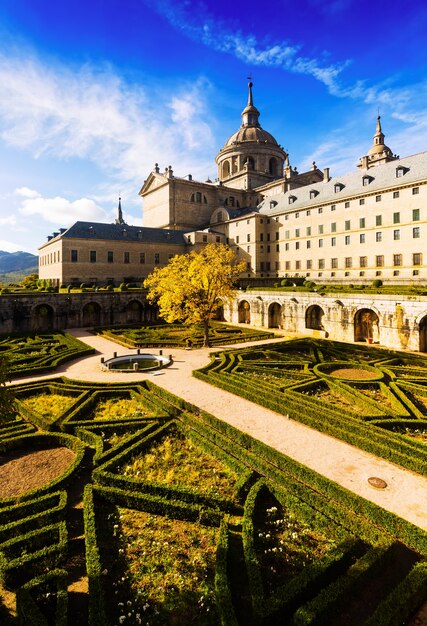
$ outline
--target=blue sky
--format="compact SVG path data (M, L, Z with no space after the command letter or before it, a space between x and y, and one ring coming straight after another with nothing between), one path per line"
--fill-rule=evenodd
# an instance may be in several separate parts
M0 250L35 252L50 233L79 219L113 222L120 193L126 222L140 225L143 208L137 191L157 161L162 169L171 163L176 175L203 179L216 177L215 154L241 123L240 114L247 100L247 76L254 78L254 101L261 113L260 123L289 151L291 163L303 171L315 160L319 168L330 167L332 176L354 169L357 159L370 148L379 109L387 144L400 156L427 150L427 5L419 0L411 3L355 0L271 0L267 3L239 1L191 2L187 0L2 0L0 11Z

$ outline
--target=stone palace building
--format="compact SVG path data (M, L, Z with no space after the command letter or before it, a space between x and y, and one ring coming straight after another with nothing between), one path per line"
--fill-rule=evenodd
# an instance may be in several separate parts
M376 279L388 284L427 285L427 152L401 158L386 145L379 115L371 147L359 159L354 171L334 177L327 166L321 171L314 162L308 171L300 172L291 164L289 155L270 133L260 127L260 113L253 102L252 83L249 83L248 102L241 115L242 125L227 141L216 157L218 175L215 181L195 181L190 174L184 178L176 176L171 166L162 171L155 165L139 192L143 200L144 227L126 225L119 200L118 215L114 225L79 221L69 228L53 233L39 249L39 276L57 285L141 283L154 267L165 265L172 256L198 249L211 242L227 243L246 264L242 279L269 279L310 280L318 285L339 284L370 284ZM223 319L235 323L244 323L348 341L368 341L399 349L427 351L427 296L413 295L337 294L259 291L240 291L235 301L223 307ZM35 303L19 312L22 327L39 328L41 323L60 328L68 324L91 325L146 321L152 317L142 290L139 296L115 295L117 302L113 307L105 292L93 292L85 304L74 294L70 300L72 319L67 322L68 311L65 301L62 309L49 305L49 319L40 320ZM17 327L13 320L18 314L12 305L3 326Z

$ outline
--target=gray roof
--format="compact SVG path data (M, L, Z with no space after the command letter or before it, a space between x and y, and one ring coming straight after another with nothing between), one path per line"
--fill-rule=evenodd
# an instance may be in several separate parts
M397 159L368 169L359 169L353 172L331 178L328 182L319 182L285 192L267 196L259 205L259 211L264 214L275 215L329 203L336 203L353 196L376 193L380 193L392 187L399 187L418 183L427 179L427 151L415 155ZM402 177L396 177L396 170L400 165L405 170ZM365 176L370 178L369 185L363 186L363 180ZM342 185L341 191L335 193L335 187L338 183ZM310 191L318 191L314 198L310 198ZM288 197L295 197L294 201L290 205ZM276 206L270 206L274 201Z
M56 238L68 238L119 241L141 242L150 243L164 243L182 245L186 243L185 233L189 231L177 230L172 230L160 228L154 228L135 226L124 224L109 224L93 222L86 222L78 221Z

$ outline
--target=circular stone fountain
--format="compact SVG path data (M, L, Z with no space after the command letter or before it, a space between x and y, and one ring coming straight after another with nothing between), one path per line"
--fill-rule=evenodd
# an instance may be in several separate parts
M172 358L170 354L168 358L162 355L158 355L139 353L141 354L132 354L121 356L115 356L101 363L101 367L105 371L133 372L138 371L157 370L169 366L172 362Z

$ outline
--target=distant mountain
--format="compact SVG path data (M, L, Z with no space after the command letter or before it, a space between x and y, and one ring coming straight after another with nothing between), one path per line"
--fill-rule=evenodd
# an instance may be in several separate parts
M0 274L5 274L11 272L18 272L31 273L27 270L33 270L38 267L38 256L22 251L11 253L4 251L0 251Z

